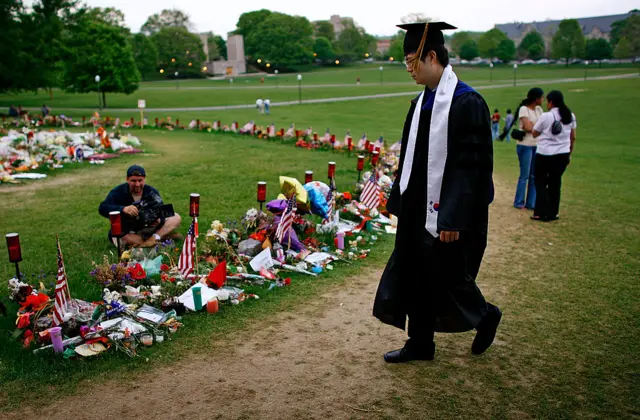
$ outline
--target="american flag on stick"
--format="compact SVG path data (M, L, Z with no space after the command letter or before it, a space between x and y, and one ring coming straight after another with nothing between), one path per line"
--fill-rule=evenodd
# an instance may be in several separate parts
M56 327L63 323L63 318L66 311L68 302L71 300L68 286L66 273L62 254L58 235L56 235L57 250L58 270L55 291L55 301L53 315L53 322Z
M366 206L371 209L376 209L380 204L380 188L378 184L376 175L375 170L367 181L365 185L360 198L360 202Z
M178 265L178 270L185 279L190 275L194 268L194 253L196 245L196 237L197 221L194 219L191 224L186 237L182 251L179 258Z
M287 207L283 213L280 222L276 231L276 237L279 242L283 244L284 237L286 232L291 228L293 221L295 217L296 207L296 197L295 192L289 200L288 199Z

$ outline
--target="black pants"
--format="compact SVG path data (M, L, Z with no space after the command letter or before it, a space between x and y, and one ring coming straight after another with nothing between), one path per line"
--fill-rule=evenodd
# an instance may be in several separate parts
M559 212L559 208L561 191L561 180L564 173L569 162L569 153L554 155L546 155L536 154L535 161L535 175L536 197L534 216L539 217L544 220L553 220L557 218Z

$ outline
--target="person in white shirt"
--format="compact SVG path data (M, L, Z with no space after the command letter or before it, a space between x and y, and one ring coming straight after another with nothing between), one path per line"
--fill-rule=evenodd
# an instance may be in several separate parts
M548 111L539 118L533 128L533 135L537 140L538 144L535 162L535 179L537 194L534 215L530 218L541 221L552 221L558 219L562 176L570 161L570 157L573 150L576 138L576 119L574 115L564 102L564 97L560 91L551 91L547 96L547 107Z
M256 101L256 107L262 115L264 112L264 101L260 98L259 97Z
M534 166L536 151L536 140L532 135L533 126L544 112L541 106L544 95L543 89L535 87L529 90L526 97L521 103L517 111L516 123L519 130L525 131L525 135L523 139L518 141L516 148L520 169L514 201L514 208L533 210L536 200L536 192L534 172Z

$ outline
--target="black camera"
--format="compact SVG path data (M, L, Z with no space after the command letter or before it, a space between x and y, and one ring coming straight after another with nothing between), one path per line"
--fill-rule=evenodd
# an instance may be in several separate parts
M163 204L163 203L159 196L152 195L149 199L141 200L132 204L138 209L138 215L135 220L136 230L140 230L144 229L153 228L154 231L160 228L164 225L166 218L176 215L175 214L172 204Z

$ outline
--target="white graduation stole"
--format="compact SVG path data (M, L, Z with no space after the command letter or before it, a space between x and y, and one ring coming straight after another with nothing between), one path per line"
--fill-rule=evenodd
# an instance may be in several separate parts
M430 124L429 136L428 169L426 230L434 237L438 237L437 224L442 182L447 155L448 124L450 108L458 79L450 65L447 65L442 75L435 94L434 103ZM418 99L412 118L400 182L400 189L401 195L405 192L409 183L413 162L421 109L424 96L424 91Z

